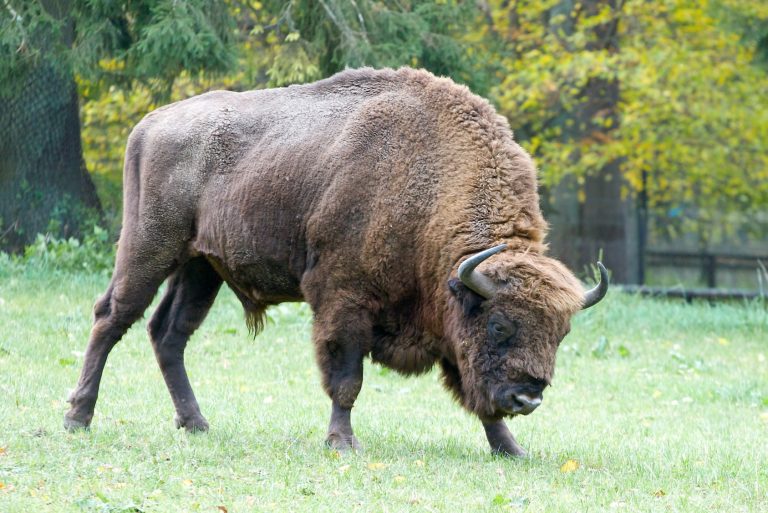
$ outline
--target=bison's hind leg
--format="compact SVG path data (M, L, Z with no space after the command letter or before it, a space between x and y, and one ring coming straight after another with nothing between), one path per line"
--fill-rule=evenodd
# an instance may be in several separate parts
M198 257L190 260L177 270L170 279L166 293L148 324L148 330L156 357L176 410L176 428L184 427L188 432L208 430L208 424L202 415L188 378L184 363L184 352L188 339L203 321L213 302L222 283L222 279L204 258Z
M65 414L64 425L69 431L89 427L92 419L100 383L107 357L112 349L132 324L141 317L155 295L160 285L168 275L170 264L155 269L151 272L137 272L144 267L131 261L130 256L122 261L118 256L118 262L107 290L94 306L94 320L78 384L67 399L72 408Z

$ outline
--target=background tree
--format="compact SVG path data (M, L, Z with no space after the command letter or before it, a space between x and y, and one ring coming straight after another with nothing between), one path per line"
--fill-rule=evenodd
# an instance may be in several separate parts
M17 251L30 242L38 232L51 232L66 236L78 233L100 215L100 205L82 158L78 98L75 75L88 81L92 87L105 87L110 84L125 88L137 80L146 83L158 94L166 93L174 78L184 70L193 73L203 69L212 72L227 70L234 61L231 18L219 2L211 0L142 0L131 2L56 0L5 0L0 7L0 99L5 107L0 112L0 247Z
M603 249L620 279L631 279L640 269L628 256L643 253L634 246L642 243L644 218L634 216L646 204L649 215L648 237L655 245L714 249L764 239L768 233L766 164L768 119L765 102L757 101L768 88L768 77L760 65L760 43L768 15L768 7L744 0L715 0L700 3L687 0L637 1L549 1L505 0L489 2L483 32L501 43L489 46L490 58L502 62L507 74L489 94L515 129L518 139L536 158L548 194L544 194L553 224L553 246L575 269L581 269Z
M0 18L2 94L8 99L9 78L30 77L17 71L44 62L75 76L82 102L84 155L109 219L119 212L122 151L131 126L160 103L184 98L215 88L241 90L314 81L346 67L415 65L455 79L491 100L509 119L517 138L538 162L554 249L579 271L602 249L618 277L629 281L642 267L631 260L645 230L649 244L658 247L686 244L690 248L758 248L768 235L768 104L761 100L768 89L768 4L746 0L659 0L545 0L430 1L420 0L230 0L226 2L147 0L122 4L103 0L60 2L76 28L71 45L57 43L50 48L30 43L36 30L61 35L65 25L41 3L7 0L0 9L16 14ZM46 199L60 199L67 190L45 192L37 177L25 181L21 177L13 186L26 183L25 201L15 203L16 210ZM13 145L1 141L0 180L6 180ZM7 200L0 205L6 229L24 216L6 214ZM36 232L53 213L61 217L66 208L48 209Z
M409 2L306 0L282 1L142 0L133 2L58 0L4 1L0 41L0 93L13 108L4 112L8 136L0 150L0 183L5 184L0 211L0 247L19 249L39 232L74 235L91 221L82 212L98 210L99 203L82 161L75 77L84 100L86 153L113 228L119 203L120 162L125 139L132 125L156 105L156 101L183 98L215 86L242 89L310 81L327 76L347 66L418 66L468 82L480 93L488 89L487 75L457 39L463 18L471 19L475 11L472 3L419 1ZM240 69L225 78L211 80L211 76L233 68L236 47L241 50ZM54 117L60 109L68 124Z

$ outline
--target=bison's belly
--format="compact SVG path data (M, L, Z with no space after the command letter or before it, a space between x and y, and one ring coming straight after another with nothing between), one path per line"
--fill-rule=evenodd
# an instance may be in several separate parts
M285 301L298 301L303 299L300 289L298 280L292 275L287 267L277 262L266 259L259 262L255 262L241 266L232 271L233 281L239 289L245 291L251 300L257 302L277 303Z
M287 263L264 257L256 257L246 262L233 262L218 255L207 253L206 257L216 270L244 303L249 303L260 306L266 306L287 301L302 301L303 299L298 280L291 271ZM248 310L250 305L245 305Z
M275 213L248 211L242 212L213 202L204 208L199 216L197 233L191 244L195 253L206 256L226 282L239 294L258 304L273 304L285 301L299 301L303 299L299 284L305 265L305 255L304 244L295 223L290 224Z

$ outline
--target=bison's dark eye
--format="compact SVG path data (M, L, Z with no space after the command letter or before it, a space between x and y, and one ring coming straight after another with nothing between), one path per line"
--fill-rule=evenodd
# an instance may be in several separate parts
M488 327L489 338L499 344L507 344L513 340L517 333L517 325L514 321L510 321L506 319L494 319L493 317L489 320Z

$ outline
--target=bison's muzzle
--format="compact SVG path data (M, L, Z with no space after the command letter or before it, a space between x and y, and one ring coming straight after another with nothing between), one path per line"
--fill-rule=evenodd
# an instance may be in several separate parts
M533 412L541 403L543 399L542 391L545 385L535 384L525 384L521 385L512 385L499 387L492 396L492 401L497 410L512 415L527 415Z

